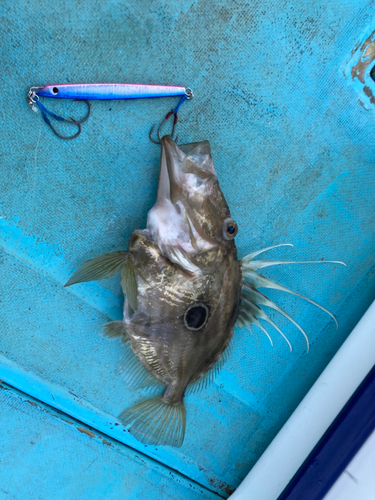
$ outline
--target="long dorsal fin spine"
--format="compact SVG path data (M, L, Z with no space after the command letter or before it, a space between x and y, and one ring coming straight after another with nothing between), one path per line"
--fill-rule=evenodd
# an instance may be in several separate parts
M263 249L252 253L246 256L241 259L241 267L243 280L241 284L241 303L236 325L241 328L245 327L250 329L252 325L258 326L269 336L267 331L259 321L261 318L270 324L282 335L289 345L290 350L292 350L291 344L287 338L279 328L273 321L259 306L264 306L272 308L284 316L298 328L305 338L307 347L307 353L309 350L309 340L307 335L303 328L287 313L271 300L259 291L258 288L269 288L278 290L295 295L309 302L330 315L338 327L337 321L334 315L324 307L314 301L291 290L264 276L257 274L257 270L270 266L286 264L312 264L333 263L347 266L345 263L338 261L286 261L252 260L258 255L271 249L283 246L294 246L290 244L282 244Z

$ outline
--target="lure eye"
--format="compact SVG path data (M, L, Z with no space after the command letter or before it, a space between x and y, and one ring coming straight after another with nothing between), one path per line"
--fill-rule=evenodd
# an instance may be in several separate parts
M60 90L56 87L53 87L52 89L52 93L55 95L57 95L59 91Z
M186 327L190 330L194 330L195 331L199 330L206 324L209 312L207 306L201 303L200 304L196 304L189 306L185 312L184 317L184 323Z
M224 220L223 225L223 235L224 239L229 240L233 239L237 234L238 232L238 228L237 224L233 219L229 218Z

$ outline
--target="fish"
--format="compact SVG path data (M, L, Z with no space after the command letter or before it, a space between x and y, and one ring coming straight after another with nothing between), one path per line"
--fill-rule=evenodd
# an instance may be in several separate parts
M235 326L249 329L253 326L260 328L273 343L267 327L272 326L285 340L292 351L291 343L262 307L268 307L285 316L304 336L309 350L309 339L303 328L286 312L259 290L261 288L281 290L302 298L326 312L338 325L335 316L322 306L260 274L260 270L270 266L298 263L294 261L272 261L255 259L262 253L287 244L277 245L259 250L239 259L235 243L238 228L220 188L208 140L178 146L170 135L161 138L160 172L156 202L148 214L146 229L136 230L131 234L127 251L121 250L90 259L76 270L65 286L88 281L107 279L121 273L121 283L124 294L123 320L103 324L103 332L107 337L120 339L124 344L124 356L121 364L125 378L131 388L152 388L157 394L122 412L118 419L138 441L150 445L165 445L179 447L183 444L186 431L186 411L183 396L199 391L213 381L228 357L232 345ZM315 261L320 264L331 262L343 264L337 261Z

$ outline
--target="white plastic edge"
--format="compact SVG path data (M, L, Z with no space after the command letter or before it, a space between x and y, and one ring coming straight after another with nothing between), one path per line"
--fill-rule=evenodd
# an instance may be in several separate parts
M230 496L230 500L276 500L332 422L375 364L375 301L367 311L344 343L283 427L235 492Z

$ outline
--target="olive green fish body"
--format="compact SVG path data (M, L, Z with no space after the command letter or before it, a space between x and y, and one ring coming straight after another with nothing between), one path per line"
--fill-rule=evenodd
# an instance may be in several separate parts
M163 400L171 404L181 404L186 387L208 371L218 360L229 343L237 316L240 296L240 271L234 244L220 263L211 273L196 276L187 274L182 268L163 256L148 231L136 231L131 238L129 249L137 269L138 307L134 312L126 300L124 310L124 322L129 339L134 352L146 369L167 387Z
M234 239L238 230L219 185L212 160L208 141L179 146L168 135L161 139L160 175L156 202L149 212L146 229L132 232L127 251L119 251L97 257L81 265L65 286L87 281L109 278L121 272L121 282L125 296L123 320L110 322L103 326L105 335L112 338L120 338L125 344L123 367L129 384L138 387L154 386L160 390L160 394L122 412L119 419L135 438L146 444L181 446L185 438L186 418L184 395L203 387L214 378L227 356L235 326L242 328L258 327L272 340L266 328L269 324L284 337L291 349L291 344L262 306L275 310L293 323L303 334L309 347L307 335L295 320L262 293L258 288L272 288L297 295L327 312L336 321L331 313L316 303L259 274L260 269L270 266L293 262L254 260L258 255L275 247L254 252L238 261ZM321 264L330 261L317 261Z

